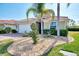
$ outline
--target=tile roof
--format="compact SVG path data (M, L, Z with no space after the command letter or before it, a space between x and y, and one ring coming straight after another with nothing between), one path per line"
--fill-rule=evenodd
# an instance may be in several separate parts
M0 22L17 22L14 20L0 20Z
M15 24L17 22L14 20L0 20L1 25L2 24L7 23L11 24Z

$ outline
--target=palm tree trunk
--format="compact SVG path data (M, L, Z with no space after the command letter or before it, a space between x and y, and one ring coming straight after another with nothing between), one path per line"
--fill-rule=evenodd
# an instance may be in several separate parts
M43 26L42 17L41 20L41 36L43 36Z
M57 3L57 36L60 36L60 26L59 28L60 24L59 26L60 14L60 3Z

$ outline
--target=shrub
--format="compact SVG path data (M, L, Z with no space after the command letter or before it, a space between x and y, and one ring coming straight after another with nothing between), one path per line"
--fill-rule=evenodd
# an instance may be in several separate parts
M0 34L5 34L6 32L3 28L1 31L0 29Z
M31 36L33 40L33 44L36 44L38 39L38 31L37 27L35 23L32 23L31 25L32 33L31 31Z
M5 34L7 32L2 28L0 28L0 34Z
M63 29L61 30L60 31L60 36L67 36L68 34L68 30L67 29Z
M79 31L79 28L68 28L68 31Z
M6 27L5 29L6 33L10 33L12 29L10 27Z
M33 44L36 44L37 42L37 36L35 32L33 30L31 33L32 36L31 36L33 40Z
M50 34L53 35L57 35L57 30L55 29L50 29Z
M0 31L4 29L2 28L0 28Z
M48 29L44 29L43 32L43 34L47 34L51 31Z
M2 34L5 34L7 32L4 30L2 30Z
M18 32L14 29L12 29L11 31L12 33L16 33Z

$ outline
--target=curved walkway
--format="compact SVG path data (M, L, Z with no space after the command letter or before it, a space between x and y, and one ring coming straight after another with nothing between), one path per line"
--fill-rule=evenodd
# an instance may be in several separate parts
M37 56L45 54L47 52L53 47L57 45L62 44L68 42L68 41L67 42L68 38L64 37L60 37L50 38L39 38L43 40L39 40L39 41L36 45L32 44L33 42L31 37L26 37L26 39L23 39L15 41L11 46L10 45L8 49L7 49L10 54L18 56ZM74 41L71 39L70 38L69 41Z

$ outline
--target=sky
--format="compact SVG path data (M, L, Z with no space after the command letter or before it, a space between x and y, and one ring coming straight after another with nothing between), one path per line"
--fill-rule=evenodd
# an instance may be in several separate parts
M21 20L26 18L26 10L27 12L28 8L33 7L31 3L0 3L0 20L11 20L9 19ZM66 16L70 19L72 19L76 21L77 22L79 22L79 4L77 3L71 3L69 7L67 9L67 4L65 3L61 3L60 12L60 16ZM57 4L56 3L50 4L46 3L45 6L45 7L49 9L53 9L55 13L56 16L57 14ZM33 15L33 14L30 13L29 18L35 17Z

